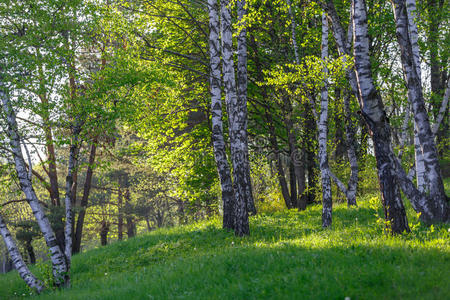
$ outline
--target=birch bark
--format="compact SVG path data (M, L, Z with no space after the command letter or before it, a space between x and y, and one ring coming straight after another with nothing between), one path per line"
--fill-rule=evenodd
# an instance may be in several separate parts
M418 42L418 32L416 24L414 19L416 18L416 4L415 0L407 0L406 4L407 6L408 26L409 36L411 43L413 58L416 70L420 83L421 85L421 75L420 56ZM423 153L420 144L418 133L418 128L416 123L414 126L414 142L415 158L417 189L423 193L426 189L426 183L425 178L426 170L425 166ZM408 95L408 100L411 105L412 102Z
M209 36L210 64L210 83L211 103L212 125L212 140L215 159L221 185L223 208L223 228L233 229L233 205L234 201L233 188L229 165L227 158L224 138L223 134L222 107L220 59L219 15L219 9L217 0L208 0L209 18L209 27L210 31Z
M246 186L245 199L248 213L253 215L256 214L256 209L253 196L252 189L250 167L248 149L247 120L247 87L248 83L247 64L247 37L246 39L247 32L245 18L246 13L247 15L245 0L237 0L237 10L239 29L239 33L237 39L238 54L237 63L237 77L238 99L238 105L243 111L245 117L244 118L242 128L242 134L245 144L245 149L244 151L246 156L245 161L245 172Z
M398 181L395 172L395 167L396 159L393 152L391 144L391 132L388 120L386 116L381 98L373 83L369 51L369 42L366 7L364 0L353 0L354 55L355 59L355 67L359 93L362 101L362 108L361 113L365 120L369 128L373 140L382 200L385 212L385 216L393 233L401 233L409 230L405 209L401 198Z
M55 283L58 286L65 285L69 278L67 272L68 270L64 253L58 244L53 230L48 219L45 214L43 209L40 204L29 177L20 144L20 138L17 131L18 129L15 112L12 107L9 96L6 91L4 83L0 76L0 97L2 102L3 110L6 116L7 128L8 126L7 132L15 164L17 174L20 184L22 190L25 195L42 233L49 249Z
M395 16L397 39L400 47L402 64L407 81L408 95L413 110L415 125L415 129L420 147L418 151L422 153L425 172L423 185L424 189L420 202L416 204L421 210L423 220L428 221L446 221L448 218L448 206L439 164L437 151L431 127L425 106L420 77L420 68L418 58L417 35L417 29L414 29L415 25L414 20L408 19L408 14L405 0L392 0ZM415 166L419 171L419 165Z
M233 166L234 192L234 228L236 235L240 236L249 234L249 228L247 207L246 200L247 182L245 170L246 162L247 157L245 153L246 147L246 133L244 133L244 128L246 121L245 111L239 104L236 91L232 45L232 32L231 13L228 0L221 0L221 26L222 48L223 70L223 78L225 89L225 95L228 114L230 138L231 159Z
M1 215L0 216L0 233L2 236L9 254L16 270L17 270L20 276L26 283L31 289L35 290L38 294L42 292L45 287L43 283L38 279L34 275L28 268L23 259L18 248L17 247L15 242Z
M328 57L328 26L326 14L322 13L322 43L321 56L324 66L323 68L324 84L321 91L321 110L318 124L319 138L319 155L321 175L322 185L322 200L323 204L322 217L322 227L328 227L332 225L332 204L331 183L329 171L327 151L328 120L328 70L326 65Z
M65 255L66 259L67 269L70 269L72 250L72 242L73 214L72 207L73 201L72 197L73 195L72 191L73 179L73 173L76 167L77 161L78 138L81 131L81 127L76 123L72 131L72 135L73 139L70 147L69 154L68 169L68 173L66 178L65 197L65 218L66 216L65 225ZM69 281L65 284L69 285Z
M346 120L347 155L349 160L351 171L350 178L346 187L336 181L337 177L332 176L333 180L337 183L341 190L346 195L348 206L356 205L356 194L358 183L358 163L356 154L355 131L352 123L350 105L350 97L346 96L344 99L344 109ZM346 57L351 55L350 51L352 42L354 28L353 21L353 9L350 13L350 21L346 34L342 26L338 15L332 1L326 1L323 6L331 20L333 34L341 56L344 63L346 63ZM346 73L351 89L351 91L360 104L362 103L361 96L358 90L358 84L354 68L349 68Z
M347 187L346 195L348 207L349 206L357 205L356 199L356 195L358 184L358 166L356 150L355 131L351 116L350 103L350 95L347 94L344 99L344 110L346 121L346 131L347 153L350 165L351 172Z

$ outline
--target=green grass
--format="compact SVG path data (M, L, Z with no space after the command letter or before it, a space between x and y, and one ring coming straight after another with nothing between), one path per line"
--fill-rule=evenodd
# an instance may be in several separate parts
M428 228L418 224L414 215L409 215L413 233L404 236L392 237L383 233L382 224L377 222L376 211L366 200L357 208L348 209L345 205L338 205L334 208L332 229L321 229L321 206L313 206L304 212L286 211L253 217L251 221L251 237L239 238L221 228L219 220L212 220L188 226L158 230L130 240L95 249L74 257L71 274L73 287L65 290L48 291L37 297L41 299L270 299L356 299L450 299L450 230L448 225L441 225ZM0 277L0 299L19 298L30 293L15 271Z

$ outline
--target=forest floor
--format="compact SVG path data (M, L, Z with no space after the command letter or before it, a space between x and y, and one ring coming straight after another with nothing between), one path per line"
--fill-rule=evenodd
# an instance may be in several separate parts
M410 224L412 232L406 235L394 237L384 234L382 216L377 197L361 199L357 208L347 208L345 204L335 205L333 213L333 228L321 229L321 206L315 204L303 212L287 211L262 214L251 218L251 237L240 238L222 229L219 219L210 220L191 225L157 230L127 241L119 242L74 256L71 273L72 289L48 291L39 296L31 295L41 299L343 299L347 297L354 299L450 299L450 225L421 226L416 215L408 208ZM15 271L0 276L0 299L30 297L30 293ZM48 265L41 263L31 269L43 279L49 270Z

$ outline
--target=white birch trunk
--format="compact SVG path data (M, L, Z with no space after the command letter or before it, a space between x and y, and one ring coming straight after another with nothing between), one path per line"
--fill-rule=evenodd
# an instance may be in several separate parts
M76 120L76 124L72 130L72 135L73 139L70 147L69 154L68 167L68 171L66 179L65 194L65 249L65 253L67 268L69 271L71 262L73 233L72 231L73 227L73 216L72 205L73 201L72 197L73 195L72 191L73 187L73 173L77 163L78 141L81 128ZM67 280L66 284L67 286L70 284Z
M209 26L210 32L209 38L210 60L210 81L212 125L212 138L214 155L221 185L223 208L223 228L233 229L233 205L234 201L233 189L231 175L226 153L225 141L223 134L222 109L220 58L219 15L219 9L217 0L208 0L209 18Z
M418 52L418 47L413 52L413 45L411 40L409 31L410 27L410 23L414 23L414 20L408 20L408 15L405 0L393 0L394 11L396 26L397 40L400 47L402 65L406 76L408 91L408 97L411 103L412 109L414 115L415 125L425 168L424 179L423 185L425 189L421 202L428 202L427 204L423 203L416 204L424 209L427 208L430 210L421 211L421 216L424 221L445 221L449 218L448 207L442 177L440 173L440 169L437 151L427 112L425 106L420 77L419 78L420 70L415 52ZM417 171L422 166L416 165Z
M344 106L346 118L346 126L347 154L351 169L350 178L346 188L342 185L338 184L338 186L342 192L346 195L348 205L356 205L356 194L358 183L358 164L355 145L355 133L351 119L350 102L350 97L345 97L344 102ZM333 33L341 56L344 63L346 62L346 55L351 56L350 52L354 30L353 19L353 9L350 13L350 22L346 33L345 33L336 10L332 1L325 1L323 6L328 15L331 20ZM346 73L351 89L352 94L354 95L360 105L362 105L361 96L358 89L358 84L354 68L349 68ZM335 177L332 176L333 180L337 183Z
M421 74L420 55L418 43L418 31L415 20L416 16L416 4L415 0L407 0L406 3L407 8L408 24L409 37L411 42L411 49L413 54L413 58L417 74L421 86ZM414 145L415 155L416 175L417 187L419 191L423 192L427 189L425 179L426 168L425 167L424 158L420 144L417 127L417 123L414 126ZM411 100L408 96L408 101L412 106Z
M228 114L230 138L231 159L233 167L234 189L235 200L234 207L234 228L236 235L240 236L249 234L249 230L248 215L245 198L247 187L246 185L247 181L245 172L246 160L247 157L245 153L246 147L246 136L243 132L246 120L245 110L239 105L236 90L233 56L231 13L228 0L221 0L221 26L222 48L223 70L223 77L225 89L225 95Z
M350 101L350 95L347 95L344 100L344 109L346 120L346 133L347 151L347 155L349 160L351 172L347 187L346 197L348 206L357 205L356 199L356 195L358 184L358 164L356 152L355 129L351 118Z
M446 89L444 95L444 96L440 109L432 129L434 135L436 135L439 129L440 124L441 124L446 113L450 95L450 80L448 80L447 83Z
M248 213L254 215L256 212L252 190L250 166L249 159L248 148L247 119L247 87L248 83L247 64L247 41L246 37L247 33L246 24L244 19L247 13L245 6L246 4L245 0L237 0L237 10L239 29L240 30L237 39L238 54L237 65L237 78L238 104L244 113L244 118L242 126L242 136L245 142L245 149L244 151L246 156L245 161L245 169L246 189L245 198Z
M354 55L355 59L355 66L358 88L362 102L361 113L368 125L373 140L382 200L386 218L389 222L392 233L401 233L409 230L405 209L401 197L398 182L396 177L395 168L396 159L391 146L391 131L381 98L374 85L371 70L371 65L369 53L369 41L366 6L364 0L353 0Z
M322 227L330 227L332 223L332 203L331 184L329 168L328 164L327 147L328 121L328 70L326 65L328 58L328 25L325 11L322 15L322 43L321 56L324 66L323 68L324 84L321 91L321 110L318 124L319 146L319 155L321 175L322 185L322 194L323 196L322 200L323 204L322 217Z
M45 287L43 283L38 279L34 275L28 268L23 259L18 248L17 247L15 242L1 215L0 216L0 233L2 236L6 246L8 252L15 268L18 272L20 276L26 283L31 289L35 290L39 295Z
M300 64L299 56L298 51L298 46L296 37L296 33L295 28L296 30L296 24L294 15L292 9L291 1L289 0L287 0L288 10L291 20L291 31L292 41L294 49L294 55L296 64Z
M414 124L414 143L415 165L416 175L417 189L421 192L425 192L427 188L426 186L425 179L426 170L424 162L424 159L418 135L418 131L417 126L418 125Z
M347 40L354 35L352 34L346 34L341 24L340 19L338 15L332 0L327 0L322 3L323 7L327 13L331 20L333 33L338 49L338 50L343 62L346 63L346 55L351 56L351 43ZM354 68L349 68L346 73L353 94L360 104L362 104L361 96L358 89L358 84ZM349 26L348 30L352 29L354 33L354 26L353 22ZM350 14L353 18L353 9Z
M20 145L20 138L18 132L18 128L15 114L10 101L9 96L5 90L4 83L0 80L0 96L8 127L8 135L10 144L14 159L17 174L21 188L26 197L46 242L47 246L49 249L55 283L57 286L64 285L68 279L66 260L63 251L58 244L53 230L48 219L45 214L43 209L40 204L29 177Z

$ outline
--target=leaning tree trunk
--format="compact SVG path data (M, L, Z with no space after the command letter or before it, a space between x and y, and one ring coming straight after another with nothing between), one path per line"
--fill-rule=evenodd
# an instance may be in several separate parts
M210 81L212 125L212 139L214 155L221 185L223 208L223 228L233 229L233 205L234 201L233 188L229 164L227 158L224 136L223 135L222 108L221 90L220 51L218 4L217 0L208 0L209 16L209 24L210 34L209 38L210 60Z
M415 22L408 19L407 9L405 0L393 0L394 11L396 26L397 39L400 47L402 64L407 81L408 93L414 115L415 125L423 157L424 166L426 171L424 184L425 190L420 200L416 205L419 209L421 213L421 218L425 221L446 221L448 217L448 207L438 159L438 155L432 131L425 106L420 78L420 73L417 58L414 52L419 50L413 51L413 46L418 46L412 44L408 30L409 24ZM406 195L409 192L404 191Z
M45 287L43 283L33 275L33 273L29 270L22 257L18 248L17 247L15 242L1 215L0 216L0 233L2 236L9 254L11 258L15 268L18 272L20 276L26 283L31 289L36 290L37 293L40 293Z
M235 203L234 204L234 228L236 235L240 236L249 234L248 212L247 213L246 198L247 184L246 170L248 156L246 154L246 134L245 130L246 118L246 110L240 104L237 98L232 46L232 32L231 13L228 0L223 0L221 3L221 26L222 48L223 70L223 78L225 85L225 92L229 123L230 139L231 158L233 166L234 188Z
M330 227L332 223L332 202L331 183L329 171L327 151L328 119L328 70L326 65L328 57L328 26L326 14L322 13L322 41L321 58L322 58L324 78L323 86L321 92L321 110L318 122L319 156L321 174L323 202L322 219L322 227Z
M65 256L62 249L58 245L54 232L47 217L46 216L32 185L32 181L28 173L21 148L17 122L15 113L10 102L9 96L5 90L4 84L0 80L0 98L1 98L8 128L7 132L14 159L17 174L20 184L22 190L25 195L42 233L44 237L46 244L49 249L55 283L58 286L65 285L69 281L68 269Z
M248 83L247 72L247 41L246 37L247 31L244 19L245 15L246 15L245 0L237 0L237 11L239 26L239 33L237 39L238 54L237 63L237 94L239 107L244 111L244 117L247 116L247 87ZM246 157L245 161L246 165L245 164L246 190L245 196L246 198L247 210L249 214L256 215L256 209L252 189L248 148L247 117L245 117L242 128L242 133L245 143L245 150L244 150Z
M335 39L338 50L343 62L346 63L346 55L351 56L351 44L349 39L352 35L348 32L346 33L343 28L341 24L340 19L336 10L334 4L332 0L327 0L326 2L322 2L323 7L326 11L331 20L332 27L333 31L333 35ZM357 77L354 68L348 68L346 74L353 94L360 104L362 104L361 96L359 92L358 83ZM353 30L354 32L354 24L352 23L349 27L348 31ZM353 11L351 11L351 17L353 23Z
M396 161L391 144L391 130L384 109L381 97L375 87L373 82L369 52L369 41L366 6L364 0L353 0L353 7L354 47L355 66L360 96L362 100L362 106L361 113L365 120L369 128L373 140L382 200L385 212L385 216L393 233L401 233L409 230L405 209L401 198L399 186L395 172L395 165Z
M437 128L435 135L438 144L447 143L443 145L448 145L449 124L448 111L445 109L444 104L440 101L446 87L446 81L448 81L448 69L444 67L448 62L448 54L445 56L446 51L440 51L439 36L442 32L447 32L445 26L447 25L445 17L449 15L441 12L448 8L448 1L436 0L427 0L428 22L426 39L429 52L430 76L431 98L432 109L435 120L438 118L439 111L444 108L447 116L444 120L443 126ZM440 26L444 26L443 30L441 30Z
M348 96L344 98L344 105L345 115L347 120L346 125L347 154L350 164L351 171L350 178L346 188L343 183L339 181L337 177L332 174L330 174L340 189L346 196L348 205L356 205L356 194L358 183L358 164L356 152L355 133L351 119L350 102L350 97ZM346 55L351 56L351 40L353 37L354 26L353 28L353 11L350 12L350 21L347 32L345 32L341 24L340 19L334 6L333 1L329 0L323 3L323 6L329 17L330 18L334 37L343 63L346 63ZM358 101L360 105L362 104L361 97L358 88L358 84L356 74L354 68L352 67L347 69L346 75L350 85L352 93Z

